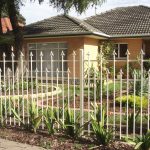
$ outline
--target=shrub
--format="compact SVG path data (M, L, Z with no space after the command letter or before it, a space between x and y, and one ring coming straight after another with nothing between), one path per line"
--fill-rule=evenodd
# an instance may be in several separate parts
M121 99L122 101L122 106L126 106L127 104L127 96L124 96L116 98L116 102L120 104ZM134 95L128 95L128 103L130 108L133 108L134 106ZM140 108L141 106L141 97L139 96L135 96L135 106L136 108ZM142 98L143 108L147 108L148 103L148 99L147 98L143 96Z

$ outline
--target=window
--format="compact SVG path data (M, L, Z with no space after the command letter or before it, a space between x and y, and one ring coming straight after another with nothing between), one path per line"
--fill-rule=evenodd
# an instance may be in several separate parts
M62 63L61 61L62 57L61 55L62 51L63 51L65 55L64 60L66 60L67 56L67 43L33 43L28 45L30 46L28 47L29 51L29 60L31 60L30 53L32 52L33 55L32 60L33 58L32 65L32 69L33 71L37 68L40 74L41 70L41 66L40 55L41 51L43 54L42 60L43 59L42 66L43 70L42 68L43 76L46 69L47 68L50 72L51 70L51 61L50 52L52 51L54 56L53 57L53 75L56 76L56 69L58 68L61 73L62 67ZM67 69L67 64L65 61L63 65L64 67L64 71L68 70ZM31 64L31 62L29 65L30 68ZM31 71L31 68L30 69ZM50 74L49 75L50 77Z
M128 44L115 44L116 58L120 59L128 57L126 55L126 53L128 48Z

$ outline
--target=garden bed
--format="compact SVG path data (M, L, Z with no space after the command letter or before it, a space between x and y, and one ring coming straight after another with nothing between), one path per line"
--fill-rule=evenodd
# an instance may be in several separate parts
M0 137L6 139L18 142L42 147L47 149L56 150L65 150L63 149L69 150L73 149L74 150L85 150L89 149L94 150L132 150L134 149L133 146L129 145L126 143L118 141L112 142L107 146L99 146L91 140L82 138L77 140L71 139L68 137L60 133L58 134L53 135L49 135L45 132L40 132L36 134L23 130L19 128L0 128Z

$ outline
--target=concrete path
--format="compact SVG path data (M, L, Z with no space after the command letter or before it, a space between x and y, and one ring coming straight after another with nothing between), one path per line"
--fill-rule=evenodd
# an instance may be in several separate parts
M7 140L3 139L0 139L0 150L46 150L43 148L38 147L25 144L20 143Z

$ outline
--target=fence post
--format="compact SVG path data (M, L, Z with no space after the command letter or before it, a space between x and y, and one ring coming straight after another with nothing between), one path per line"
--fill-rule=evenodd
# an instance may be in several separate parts
M84 122L84 51L82 48L80 51L80 126L83 126Z
M140 54L141 56L141 89L140 102L141 100L140 106L141 110L140 108L140 118L141 116L140 123L140 135L142 138L143 130L143 117L142 119L143 115L143 107L142 109L143 105L143 72L144 74L143 65L144 53L142 49Z

